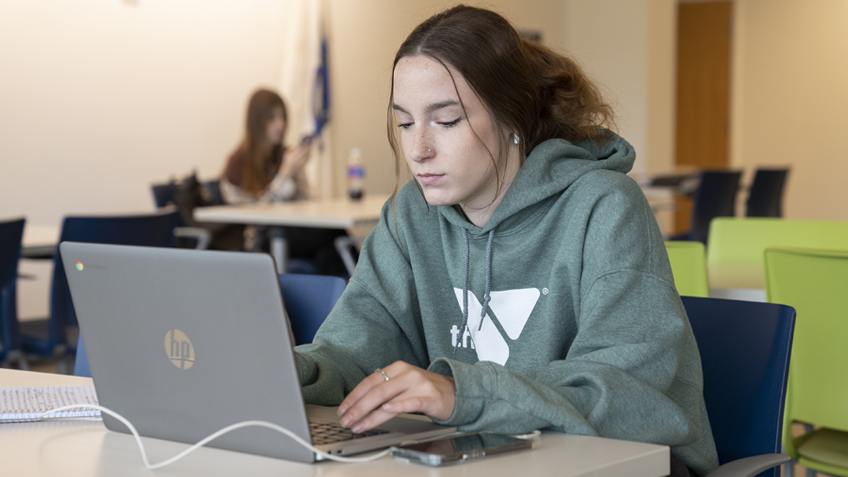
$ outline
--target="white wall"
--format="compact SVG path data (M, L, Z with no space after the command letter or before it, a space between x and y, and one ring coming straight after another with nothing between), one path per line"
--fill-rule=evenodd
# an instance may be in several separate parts
M848 2L841 0L736 0L734 10L735 22L732 78L732 99L731 162L733 166L749 169L762 165L792 166L785 199L785 215L790 218L848 220L848 186L848 156L842 148L848 125Z
M638 155L633 173L642 173L669 170L674 162L674 99L676 39L676 0L565 0L565 44L569 53L580 61L588 73L600 83L615 106L620 134L634 146Z
M151 210L150 183L196 168L204 179L219 175L224 159L240 138L246 99L255 87L279 85L283 50L281 30L288 0L73 0L3 0L0 9L0 217L26 215L31 223L56 224L66 214ZM848 167L837 142L848 124L848 56L848 3L843 0L736 0L733 63L731 165L749 170L759 165L792 165L786 200L787 217L848 219L848 189L843 184ZM518 27L541 30L548 45L575 55L617 103L620 132L638 148L637 171L655 172L669 169L673 163L673 129L675 0L499 0L483 4L506 14ZM395 179L385 135L385 112L393 53L406 34L421 20L451 3L446 1L327 0L333 88L333 140L336 194L344 193L344 159L352 146L364 151L368 167L367 188L373 192L389 192Z
M286 2L278 0L209 1L205 0L142 0L135 2L95 0L54 1L50 0L0 1L0 179L0 217L26 215L31 223L58 225L64 214L153 210L149 184L167 179L169 175L197 169L203 179L219 175L224 159L240 138L246 100L254 87L279 84L282 45L279 32Z
M204 180L219 175L224 160L240 138L246 101L253 88L280 85L283 44L282 28L290 3L285 0L74 0L0 1L0 178L0 217L26 215L31 223L58 225L63 215L152 210L150 184L196 168ZM331 126L335 168L333 181L337 195L344 193L344 161L351 146L362 148L368 169L365 188L373 192L390 192L395 179L384 126L393 54L414 26L453 1L325 0L330 44L333 118ZM557 0L498 0L483 4L508 16L521 28L541 30L548 45L563 49L562 3Z

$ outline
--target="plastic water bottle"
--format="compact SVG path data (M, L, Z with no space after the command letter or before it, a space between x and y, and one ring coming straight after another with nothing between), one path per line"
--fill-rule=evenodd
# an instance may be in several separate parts
M349 195L352 200L360 200L363 195L364 167L362 161L361 151L357 148L352 148L348 157L347 170L347 177L348 181Z

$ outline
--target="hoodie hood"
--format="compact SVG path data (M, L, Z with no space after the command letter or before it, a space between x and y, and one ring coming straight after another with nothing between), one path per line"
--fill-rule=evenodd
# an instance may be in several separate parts
M625 140L616 134L609 131L610 139L602 145L589 141L573 144L563 139L551 139L543 142L533 149L510 186L504 198L484 228L480 228L468 222L456 206L442 206L438 207L440 213L452 224L466 229L473 235L487 234L503 224L507 225L517 216L552 197L560 194L583 175L594 170L603 169L626 173L631 170L636 156L633 147Z
M481 229L468 222L459 211L458 206L439 206L440 213L452 224L461 227L464 246L464 261L462 297L462 321L459 329L461 335L465 332L469 318L468 297L469 290L470 260L469 234L488 236L485 257L485 283L482 297L479 329L483 326L491 299L493 244L496 228L508 229L511 225L532 219L534 207L543 207L543 203L553 196L559 195L579 178L588 172L598 169L603 169L626 173L631 169L635 158L635 151L623 138L611 132L612 138L602 146L590 141L575 145L563 139L548 140L538 145L527 158L503 199L485 227Z

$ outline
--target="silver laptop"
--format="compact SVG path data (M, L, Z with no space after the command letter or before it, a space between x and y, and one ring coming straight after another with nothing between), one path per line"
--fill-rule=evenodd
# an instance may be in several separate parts
M278 279L272 259L265 254L168 249L64 242L59 246L99 402L129 419L143 436L193 443L226 426L246 420L264 420L283 426L319 449L332 454L347 455L452 433L456 429L440 426L418 416L401 416L364 435L354 435L339 425L335 408L304 405ZM212 441L209 445L226 449L303 462L315 462L316 455L284 435L266 428L241 428ZM129 432L123 424L106 415L103 422L112 431Z

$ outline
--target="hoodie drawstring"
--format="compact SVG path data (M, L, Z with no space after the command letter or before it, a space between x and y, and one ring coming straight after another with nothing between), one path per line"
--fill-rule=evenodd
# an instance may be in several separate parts
M468 320L468 296L470 265L470 247L467 229L462 228L465 248L464 278L463 297L463 320L454 349L454 354L459 344L463 339ZM483 322L486 316L489 303L491 299L490 292L491 284L492 249L494 234L494 230L491 230L488 236L485 273L486 273L485 282L484 294L482 302L481 316L478 331L482 329Z

